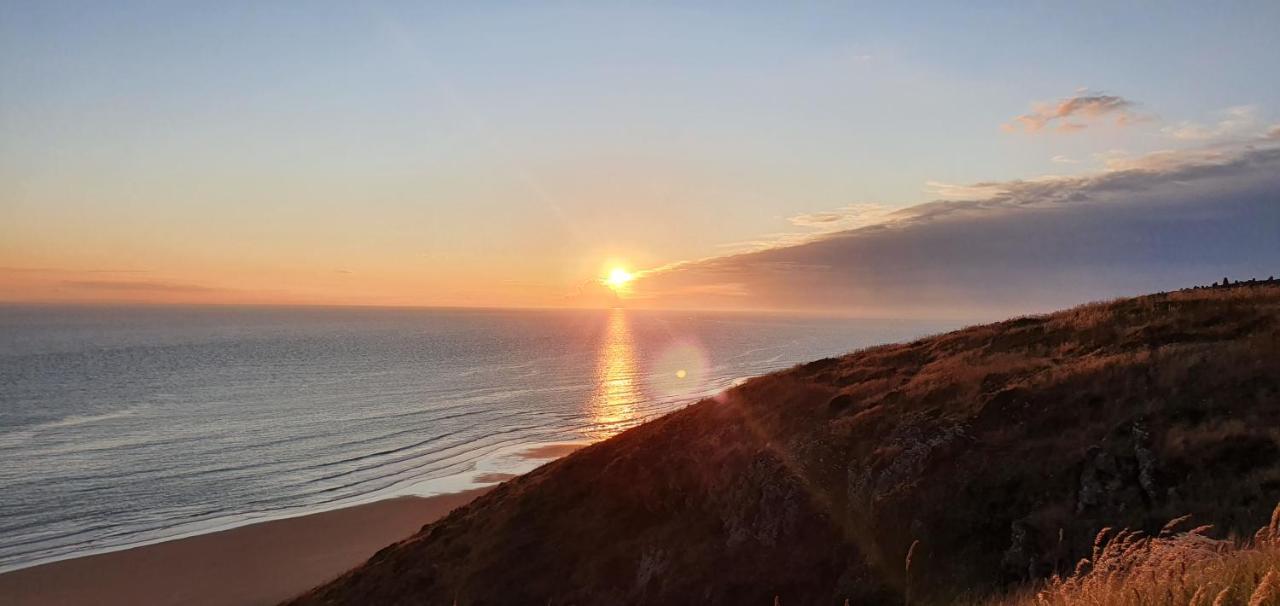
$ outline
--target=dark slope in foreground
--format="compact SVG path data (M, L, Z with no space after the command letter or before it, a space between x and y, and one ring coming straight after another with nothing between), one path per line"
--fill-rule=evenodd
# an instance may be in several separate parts
M1252 530L1264 522L1280 495L1280 287L1183 291L1094 305L1042 317L1018 319L811 363L761 378L590 447L513 481L373 557L368 563L299 599L298 603L385 604L769 604L778 595L784 604L901 603L905 589L922 598L982 590L1075 564L1104 524L1154 528L1185 512L1228 529ZM918 539L909 580L903 558Z

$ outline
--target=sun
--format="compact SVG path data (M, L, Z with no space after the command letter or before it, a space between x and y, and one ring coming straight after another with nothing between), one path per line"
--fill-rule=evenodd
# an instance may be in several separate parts
M634 275L627 271L621 267L614 267L603 280L604 284L615 291L620 291L624 289L628 283L634 279Z

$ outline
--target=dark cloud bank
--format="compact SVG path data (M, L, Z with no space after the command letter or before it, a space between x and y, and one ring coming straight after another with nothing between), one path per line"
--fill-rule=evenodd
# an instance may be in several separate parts
M830 234L807 243L683 264L645 276L640 287L665 305L844 311L886 316L947 315L978 317L1049 310L1088 301L1202 284L1228 276L1234 279L1280 275L1280 147L1250 147L1238 150L1155 155L1095 176L979 184L973 188L989 197L972 200L942 200L898 211L877 225Z

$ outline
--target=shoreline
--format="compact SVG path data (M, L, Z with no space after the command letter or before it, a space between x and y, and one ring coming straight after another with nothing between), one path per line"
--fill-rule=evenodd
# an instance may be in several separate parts
M305 515L272 520L120 550L65 559L0 573L0 602L9 605L134 604L249 605L278 603L339 575L362 562L387 545L403 539L494 488L489 486L427 497L403 496Z
M125 548L56 560L0 573L0 603L16 606L94 604L107 605L162 604L207 606L276 604L327 581L364 562L382 548L413 535L417 531L519 474L489 471L473 477L474 482L492 484L429 496L403 495L295 516L272 519ZM528 445L514 456L540 465L587 445L584 441Z

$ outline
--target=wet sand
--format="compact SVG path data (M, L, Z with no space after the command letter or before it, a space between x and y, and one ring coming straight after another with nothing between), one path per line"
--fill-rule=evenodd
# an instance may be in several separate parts
M491 489L487 487L430 497L403 497L292 518L271 521L124 550L60 561L0 574L0 604L10 605L138 605L142 604L223 605L275 604L335 577L362 562L383 547L406 537Z
M564 456L584 447L590 444L583 442L570 442L566 443L561 443L549 444L533 447L523 451L518 455L526 459L554 459Z

